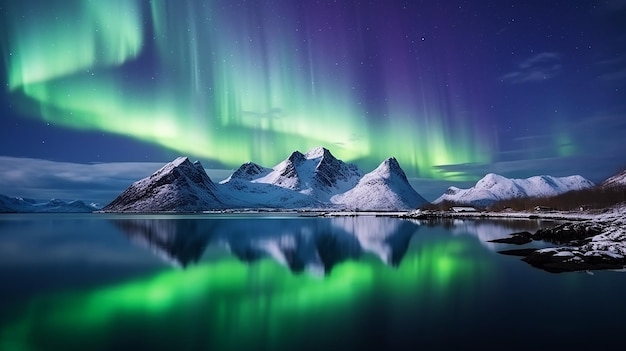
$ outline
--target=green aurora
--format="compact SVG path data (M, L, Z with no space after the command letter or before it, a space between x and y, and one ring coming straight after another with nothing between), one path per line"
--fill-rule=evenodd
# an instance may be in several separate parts
M29 0L10 5L6 21L8 41L3 48L10 92L24 112L52 124L82 130L101 131L127 136L188 155L207 158L233 167L250 160L269 166L276 164L292 151L326 145L341 159L370 167L390 156L395 156L411 175L462 180L468 178L462 173L444 173L437 166L466 163L490 163L491 147L479 130L480 126L463 116L467 103L461 96L451 104L444 101L452 92L430 87L426 82L441 79L445 72L419 67L419 79L401 50L382 38L375 42L385 59L394 59L394 65L378 65L365 70L357 68L367 38L357 41L346 32L334 31L332 46L314 30L318 17L306 14L294 4L285 4L284 12L294 16L281 18L262 5L236 13L223 7L221 2L147 2L124 0L43 2ZM374 101L362 86L371 78L382 96ZM44 6L46 11L31 10Z

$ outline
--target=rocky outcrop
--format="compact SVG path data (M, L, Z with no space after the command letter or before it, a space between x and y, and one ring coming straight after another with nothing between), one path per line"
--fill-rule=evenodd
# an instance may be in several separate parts
M554 273L587 270L612 269L623 269L626 265L626 208L618 208L615 212L597 219L580 222L559 224L551 228L541 229L529 237L533 240L539 240L563 246L538 249L504 250L499 253L510 255L524 256L522 260L535 267ZM512 243L529 235L516 233L507 238L499 239L493 242Z
M506 243L510 244L521 245L526 244L532 242L532 235L530 232L524 231L525 232L520 232L511 234L510 237L498 239L490 240L487 242L500 243Z
M533 240L542 240L558 244L564 244L568 243L573 244L583 243L589 238L601 233L603 229L600 225L586 222L577 222L573 223L565 223L557 225L551 228L539 229L532 237Z

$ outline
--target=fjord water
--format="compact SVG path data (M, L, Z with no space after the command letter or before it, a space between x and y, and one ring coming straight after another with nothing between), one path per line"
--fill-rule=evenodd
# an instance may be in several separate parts
M472 221L423 222L381 217L347 217L335 218L301 217L295 214L229 215L185 215L177 216L78 214L0 215L0 350L176 350L407 349L450 349L455 348L522 349L534 346L572 349L616 345L626 307L621 297L626 288L624 276L618 272L571 273L553 274L538 270L513 257L497 254L497 250L515 248L508 245L485 242L521 230L533 231L553 223L533 221Z

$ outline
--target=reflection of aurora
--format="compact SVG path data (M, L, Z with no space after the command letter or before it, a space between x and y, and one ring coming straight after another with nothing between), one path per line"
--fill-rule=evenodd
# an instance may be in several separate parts
M446 297L462 290L464 297L471 296L477 276L485 274L486 263L469 254L473 241L444 239L412 244L413 248L397 269L391 269L369 260L341 263L324 280L307 275L293 275L273 262L264 260L248 266L232 258L213 263L200 264L184 270L171 270L143 279L95 290L40 298L31 303L19 320L3 328L0 336L1 346L19 350L88 348L93 349L114 349L129 341L115 338L123 332L138 345L166 348L191 349L203 344L208 349L250 346L257 348L276 346L307 333L328 329L340 333L360 332L355 319L376 289L384 293L385 309L401 310L420 300L414 314L434 318L446 307ZM168 339L152 333L153 328L164 328L171 334Z
M288 2L280 4L280 11L265 3L246 4L198 1L151 1L149 5L138 0L44 2L36 0L12 2L3 20L7 27L6 64L10 89L16 98L24 98L22 106L26 112L58 125L84 130L100 130L129 136L187 154L218 160L233 167L250 160L270 167L295 149L306 150L319 145L327 146L340 158L347 161L362 160L368 168L393 155L413 174L435 177L454 175L438 173L432 166L489 161L491 151L481 130L481 114L468 116L469 92L454 83L442 89L440 82L448 80L454 69L439 59L415 65L408 44L388 39L403 36L403 25L415 19L390 10L384 29L377 31L378 20L370 24L373 30L353 32L338 22L334 33L316 30L332 18L347 18L340 8L320 10L312 3ZM369 17L358 15L351 10L350 20L359 23ZM375 50L366 68L363 55L366 50ZM441 55L452 55L454 44Z

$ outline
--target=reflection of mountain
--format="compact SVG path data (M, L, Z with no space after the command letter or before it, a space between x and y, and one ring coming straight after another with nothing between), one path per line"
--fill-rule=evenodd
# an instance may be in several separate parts
M202 233L211 233L210 226L203 226L211 221L199 221L191 219L127 219L125 220L115 220L114 223L133 241L142 246L148 247L156 254L177 265L185 266L193 262L197 262L206 248L207 244L210 239L210 235L199 234Z
M388 265L397 266L405 255L410 241L418 226L414 223L393 218L373 217L347 217L343 218L248 218L244 220L234 219L191 219L144 218L138 219L112 219L113 223L121 229L131 240L149 248L169 262L182 266L198 261L207 247L213 246L225 248L243 262L252 262L264 258L271 258L296 273L305 271L316 274L325 274L330 272L336 264L349 260L356 260L366 253L374 254Z

